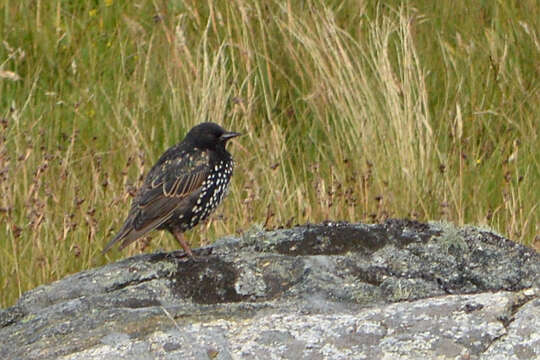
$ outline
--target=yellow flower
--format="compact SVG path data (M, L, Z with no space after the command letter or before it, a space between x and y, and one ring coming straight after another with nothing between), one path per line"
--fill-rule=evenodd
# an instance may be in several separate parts
M105 5L108 7L113 5L114 0L105 0Z
M97 13L97 9L92 9L89 11L89 15L90 17L94 17Z

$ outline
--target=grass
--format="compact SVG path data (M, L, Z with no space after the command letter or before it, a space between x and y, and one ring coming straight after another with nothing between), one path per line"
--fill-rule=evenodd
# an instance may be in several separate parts
M178 247L168 234L156 233L124 251L102 256L99 251L121 226L134 192L152 163L168 147L178 142L192 125L208 119L245 134L228 147L238 162L230 195L209 223L189 233L192 244L205 244L225 234L241 233L255 224L270 228L326 220L377 222L393 216L488 226L514 240L540 249L540 139L540 65L539 2L533 1L436 2L429 0L370 2L346 1L273 1L238 0L227 2L118 1L0 0L0 129L0 277L1 307L13 304L22 292L72 273L142 252Z

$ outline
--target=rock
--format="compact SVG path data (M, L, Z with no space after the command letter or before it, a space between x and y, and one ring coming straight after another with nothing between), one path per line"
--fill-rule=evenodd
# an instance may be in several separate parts
M434 223L426 224L404 220L392 220L377 225L329 223L273 231L251 230L239 238L227 237L199 251L198 262L181 257L180 252L145 254L76 274L25 293L13 307L0 311L0 359L381 359L540 359L540 254L488 231L470 227L457 229L447 224Z

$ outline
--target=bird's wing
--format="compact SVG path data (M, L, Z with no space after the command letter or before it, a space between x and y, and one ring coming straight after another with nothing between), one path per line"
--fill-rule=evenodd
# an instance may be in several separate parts
M199 190L210 171L208 165L198 166L194 167L188 166L181 161L173 161L174 163L165 165L166 170L163 171L163 176L157 177L146 186L141 189L140 195L136 205L137 216L134 220L133 225L136 230L140 230L146 228L156 221L160 222L154 228L166 221L184 198Z
M207 153L192 154L164 161L155 165L148 174L144 183L134 200L127 219L120 231L105 248L103 252L107 251L117 242L123 239L121 248L123 248L147 233L153 230L168 220L186 197L200 190L204 181L211 171Z

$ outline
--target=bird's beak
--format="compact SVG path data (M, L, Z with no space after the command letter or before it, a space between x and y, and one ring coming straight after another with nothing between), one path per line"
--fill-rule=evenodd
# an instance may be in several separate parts
M232 138L242 135L241 133L233 132L224 132L220 137L220 138L222 141L226 141Z

